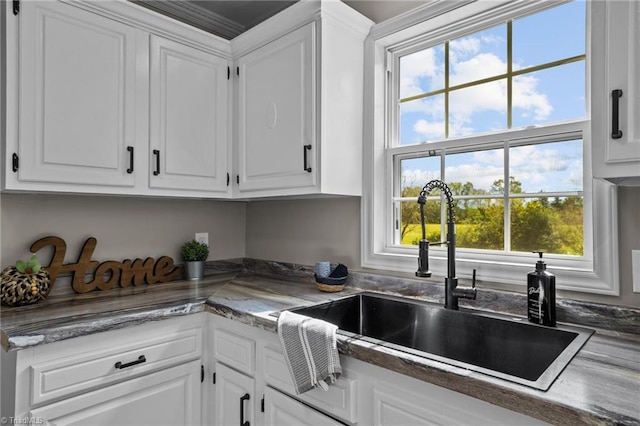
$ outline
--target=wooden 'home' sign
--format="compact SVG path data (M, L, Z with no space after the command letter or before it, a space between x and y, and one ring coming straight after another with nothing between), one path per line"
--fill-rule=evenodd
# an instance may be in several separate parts
M99 262L91 259L97 243L96 238L90 237L85 241L76 263L63 264L67 247L65 241L59 237L51 236L39 239L32 244L30 249L33 254L46 246L53 246L54 252L50 264L46 267L52 286L59 273L71 272L73 290L78 293L84 293L94 290L108 290L117 285L121 287L127 287L131 285L151 284L169 282L182 276L182 267L174 265L172 257L162 256L156 260L150 256L143 260L138 258L134 260L127 259L120 261L109 261ZM90 278L87 282L87 274Z

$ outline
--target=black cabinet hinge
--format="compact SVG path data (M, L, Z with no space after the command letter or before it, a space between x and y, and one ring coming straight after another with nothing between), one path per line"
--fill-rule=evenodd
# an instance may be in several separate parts
M228 65L227 70L227 77L228 81L230 79L230 75L231 71L230 72L230 68Z
M205 382L204 381L204 375L205 375L204 371L204 367L205 366L201 365L201 383Z
M239 179L239 175L236 176L236 181L239 186L240 180Z
M236 73L238 77L240 76L240 72L239 67L236 67Z
M263 394L261 401L261 412L264 413L265 411L265 398Z
M13 172L17 172L19 168L19 158L17 154L13 152L12 157L12 170Z
M229 186L230 182L230 175L231 174L227 173L226 185Z
M213 376L213 378L212 383L215 384L216 384L216 374L214 371Z
M20 1L18 0L13 0L13 13L14 15L18 15L20 11Z

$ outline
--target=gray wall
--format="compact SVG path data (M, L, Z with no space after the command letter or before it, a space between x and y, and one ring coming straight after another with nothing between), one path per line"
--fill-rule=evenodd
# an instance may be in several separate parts
M152 256L169 255L179 262L178 250L183 241L193 238L194 232L209 232L212 251L209 260L248 257L311 265L320 260L346 263L351 269L358 269L360 262L360 198L351 198L234 202L194 200L56 195L0 194L0 258L2 267L12 264L19 258L27 258L29 245L38 238L49 235L57 235L66 240L68 247L66 262L75 262L82 244L88 236L95 236L98 242L93 258L99 261ZM640 209L640 188L619 188L619 236L621 297L612 297L577 293L564 295L572 298L619 305L640 306L640 294L632 293L631 249L640 249L640 228L638 216Z
M631 254L631 250L640 250L640 187L629 187L625 188L619 188L618 195L619 200L618 205L619 243L619 251L620 273L621 291L620 304L632 306L640 306L640 294L633 292Z
M263 201L249 203L247 207L247 257L291 262L311 265L320 260L340 261L352 267L360 264L360 200L353 198L328 200ZM640 294L632 292L631 257L631 249L640 249L640 187L628 188L621 187L618 194L619 202L619 247L621 292L619 297L595 295L584 293L560 293L559 296L575 299L610 304L640 307Z
M101 196L2 194L0 198L0 229L1 247L0 256L2 268L12 264L17 260L28 257L30 244L43 236L56 235L67 242L66 262L75 262L84 241L91 235L98 240L93 259L101 261L165 256L171 256L176 263L181 263L179 249L183 242L194 238L194 232L208 232L211 250L209 260L243 257L245 253L245 203L201 200L163 199ZM39 260L48 265L50 255Z
M309 265L313 265L319 261L328 261L345 264L349 267L359 268L360 262L360 197L349 197L348 198L250 202L247 207L247 228L246 257L280 261Z

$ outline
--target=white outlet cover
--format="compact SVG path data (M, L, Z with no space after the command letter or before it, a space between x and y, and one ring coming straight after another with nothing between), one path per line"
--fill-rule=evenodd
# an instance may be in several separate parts
M207 232L203 232L205 233L195 233L195 240L198 242L206 244L208 247L209 243L209 236Z
M640 293L640 250L632 250L632 271L633 291L636 293Z

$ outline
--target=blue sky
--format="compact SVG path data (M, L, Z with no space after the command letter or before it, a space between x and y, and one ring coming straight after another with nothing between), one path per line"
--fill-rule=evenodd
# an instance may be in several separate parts
M515 77L513 83L512 129L585 117L585 97L584 60ZM585 2L579 1L563 5L513 21L513 68L517 70L585 53ZM578 176L582 174L582 145L580 140L513 149L510 153L511 174L523 183L526 192L582 190L582 183ZM453 137L507 129L507 85L505 79L451 92L449 104L449 133ZM507 38L506 23L450 41L450 86L504 73L507 69ZM444 139L444 95L438 95L401 104L400 144L410 144ZM440 45L401 58L400 98L404 98L444 87L444 46ZM476 187L485 187L489 179L504 177L501 161L502 151L455 155L447 158L446 181L472 181ZM439 162L433 159L403 161L403 175L406 182L424 178L431 173L439 172Z

